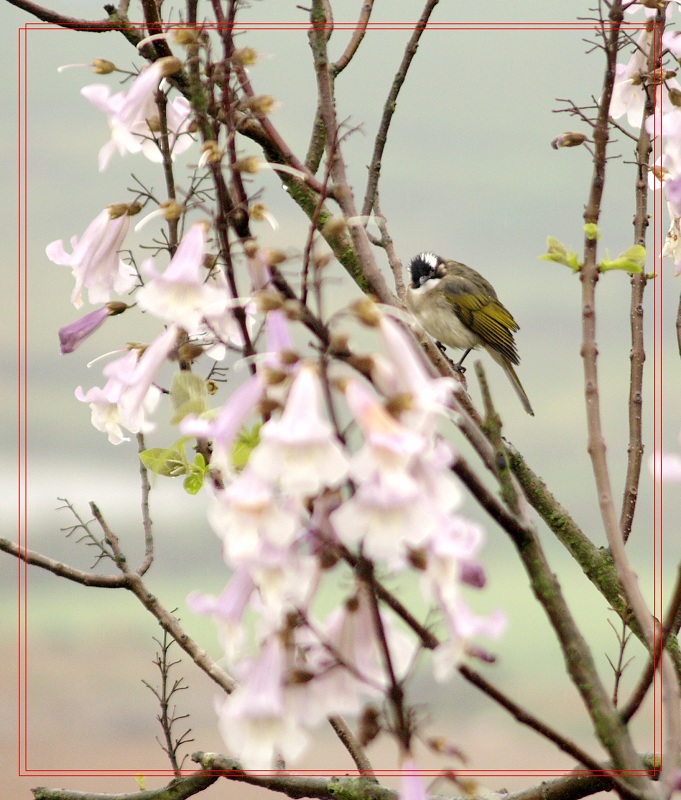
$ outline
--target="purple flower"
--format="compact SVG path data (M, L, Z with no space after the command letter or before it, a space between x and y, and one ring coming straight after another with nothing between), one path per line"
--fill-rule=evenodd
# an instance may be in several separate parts
M59 337L61 354L65 354L73 352L79 345L101 326L110 313L106 305L93 311L66 326L60 328L58 333Z
M60 349L62 354L71 353L86 339L100 327L108 316L112 316L121 313L129 307L125 304L113 302L91 312L59 330Z

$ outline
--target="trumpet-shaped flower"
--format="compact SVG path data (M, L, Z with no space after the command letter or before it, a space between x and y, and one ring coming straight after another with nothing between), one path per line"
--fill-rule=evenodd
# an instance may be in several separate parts
M202 272L206 249L207 225L200 222L192 225L181 241L165 272L160 273L155 269L153 259L147 259L141 266L142 272L150 278L149 282L137 292L136 299L141 308L166 321L176 323L190 332L198 330L204 318L222 314L225 310L230 299L227 293L217 285L206 282Z
M346 477L348 470L348 459L334 436L332 427L322 413L323 401L321 382L314 369L308 366L300 368L289 392L284 411L278 419L270 419L260 430L261 443L253 450L249 462L254 471L267 480L278 482L284 492L299 496L314 496L322 487L336 485Z
M299 515L294 504L276 496L272 486L246 467L243 473L224 490L219 492L208 511L208 519L216 534L222 539L226 564L233 564L257 558L263 543L267 542L280 547L286 547L292 542L299 530Z
M114 292L121 294L128 292L136 283L136 275L133 269L122 261L119 256L130 222L129 214L119 214L110 207L101 212L89 225L80 239L74 235L71 239L72 254L68 254L64 248L62 240L53 241L46 248L47 257L56 264L71 266L76 283L70 299L77 309L83 305L82 293L87 289L89 302L98 304L108 302Z
M177 328L171 326L150 345L139 360L135 351L131 351L122 358L108 364L103 371L109 380L104 388L94 387L85 394L80 386L75 391L77 399L90 404L92 412L92 425L106 434L113 445L129 440L122 435L121 426L134 433L151 431L154 427L147 417L153 411L160 397L160 391L153 384L156 375L174 346L177 335Z
M159 59L139 73L126 92L112 94L108 85L97 84L83 87L81 94L98 108L105 112L111 132L111 140L102 147L99 154L99 170L104 171L116 151L121 155L142 151L150 160L157 162L162 160L161 152L153 137L153 130L157 129L158 111L155 100L155 93L164 77L177 71L180 65L173 57ZM170 148L172 156L187 149L193 141L188 134L191 108L187 100L181 96L167 103L166 110Z
M246 769L259 770L273 769L277 755L288 761L294 759L301 754L308 741L308 736L299 726L295 716L288 707L285 688L287 674L285 652L277 638L270 638L263 644L258 657L248 664L243 665L242 681L235 691L220 702L218 708L220 732L230 752L234 754Z
M652 31L643 31L639 36L636 42L637 46L628 63L616 65L616 75L610 105L610 114L614 119L618 119L626 114L629 124L633 127L641 127L646 96L645 88L640 74L648 72L647 62L650 45L652 41Z

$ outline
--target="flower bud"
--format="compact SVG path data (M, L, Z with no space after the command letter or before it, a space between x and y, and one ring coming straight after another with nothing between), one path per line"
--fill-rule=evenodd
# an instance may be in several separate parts
M265 252L265 259L269 265L276 265L281 263L287 260L288 256L282 251L277 249L267 249Z
M202 150L202 155L200 159L199 166L203 166L206 164L218 162L222 159L222 153L217 141L213 140L209 140L204 143Z
M182 215L184 211L184 206L173 199L161 203L160 206L164 219L168 221L174 221L179 219Z
M129 307L126 303L119 301L111 301L105 304L105 305L109 312L109 316L114 316L124 312Z
M414 399L411 393L400 393L388 399L385 405L387 411L395 418L399 418L403 412L412 410L414 407Z
M204 349L201 345L193 342L186 342L178 348L178 357L180 361L193 361L203 355Z
M143 206L138 202L134 202L129 204L123 203L115 203L108 206L107 209L111 220L118 219L126 215L129 216L133 216L139 213Z
M258 55L257 51L250 47L245 47L243 48L239 48L234 51L231 58L232 62L246 67L253 66L257 63Z
M161 119L159 115L150 115L146 120L147 126L151 132L158 133L162 131Z
M217 263L217 255L212 253L205 253L203 259L203 267L211 272Z
M321 230L321 232L324 237L337 236L343 233L347 228L346 220L340 215L334 214L330 214L326 220Z
M360 718L359 723L358 734L361 746L365 747L378 736L382 728L380 711L374 706L367 706L364 710Z
M182 70L182 62L174 56L169 56L159 59L156 63L160 66L161 75L164 77L168 77L178 73Z
M564 147L574 147L583 144L588 138L584 133L573 131L567 131L554 139L551 143L552 149L558 149Z
M117 67L112 62L102 58L95 58L92 63L93 69L94 74L109 74L115 71L117 71Z
M264 313L271 311L280 309L282 307L283 303L282 299L280 295L265 291L262 291L257 294L256 299L258 310Z
M174 29L172 35L175 42L180 45L185 47L198 45L200 41L200 31L190 28Z
M289 377L288 373L282 370L278 370L271 367L264 366L261 370L261 374L264 382L267 386L275 386L281 384Z
M671 86L668 90L669 99L673 106L677 107L681 107L681 90L677 89Z
M380 314L376 307L376 303L367 296L354 302L351 306L351 308L357 318L365 325L369 327L377 327L380 322Z
M256 156L250 156L235 160L232 166L234 170L250 174L254 174L260 171L262 167L262 160Z
M266 116L271 113L275 105L275 98L270 95L258 95L245 101L242 105L243 110L249 110L258 115Z

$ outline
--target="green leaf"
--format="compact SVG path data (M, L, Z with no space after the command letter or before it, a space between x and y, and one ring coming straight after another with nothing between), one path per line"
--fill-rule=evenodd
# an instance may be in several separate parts
M602 272L613 270L620 270L625 271L630 274L638 274L642 272L645 265L646 257L646 248L640 245L634 245L618 256L615 260L605 259L599 264L599 270Z
M193 495L197 494L202 487L205 475L202 473L194 472L186 477L183 483L183 487L187 493Z
M185 454L183 440L179 443L167 448L152 448L145 450L140 453L140 458L145 467L156 474L169 477L173 477L187 473L187 462Z
M260 443L260 438L259 433L263 423L256 423L253 427L249 429L245 427L241 429L232 447L231 460L234 467L239 471L245 467L252 451Z
M170 391L170 396L175 412L171 420L171 424L177 424L189 413L200 415L208 409L207 400L208 394L206 382L199 376L188 371L180 371L174 375Z
M593 223L586 223L584 226L584 231L587 239L591 240L595 240L600 238L600 233L597 225Z
M562 264L577 272L581 269L581 264L576 253L568 250L564 244L554 237L549 236L547 239L547 253L538 257L542 260L547 260Z

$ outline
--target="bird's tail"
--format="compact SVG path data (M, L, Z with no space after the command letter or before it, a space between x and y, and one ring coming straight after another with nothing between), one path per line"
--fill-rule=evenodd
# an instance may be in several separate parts
M488 351L494 359L504 370L515 390L525 410L529 415L534 416L534 412L524 389L517 375L513 366L509 360L499 353L489 348Z

